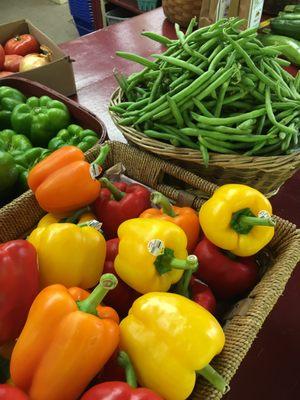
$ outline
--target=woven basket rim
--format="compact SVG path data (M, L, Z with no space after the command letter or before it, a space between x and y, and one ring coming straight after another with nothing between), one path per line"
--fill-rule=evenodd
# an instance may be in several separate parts
M267 172L272 172L283 169L292 170L300 166L300 151L288 155L268 156L258 156L232 155L222 154L210 152L210 157L209 166L219 166L229 168L241 168L258 169ZM184 147L176 147L172 145L149 137L131 126L123 126L118 123L122 119L116 112L109 110L112 119L116 126L123 134L125 138L143 148L165 157L190 162L194 162L204 164L201 152L197 150ZM123 94L122 90L119 86L112 94L110 100L110 105L118 105L121 101Z

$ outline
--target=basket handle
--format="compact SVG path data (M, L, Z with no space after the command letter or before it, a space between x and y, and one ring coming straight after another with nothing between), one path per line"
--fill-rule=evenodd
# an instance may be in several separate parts
M152 185L155 189L162 192L174 200L175 200L178 205L185 205L192 206L196 208L201 206L203 199L206 199L213 195L214 191L218 188L218 186L205 180L193 173L183 169L179 166L165 162L163 162L158 172L155 176Z

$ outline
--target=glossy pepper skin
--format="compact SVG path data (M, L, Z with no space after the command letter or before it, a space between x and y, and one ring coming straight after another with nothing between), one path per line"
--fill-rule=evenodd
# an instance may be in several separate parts
M18 133L27 135L34 146L43 147L47 147L49 141L59 130L68 126L70 119L70 115L68 109L64 103L54 100L47 96L43 96L39 98L35 97L28 98L25 104L21 104L15 107L11 115L11 123L14 130Z
M191 298L194 302L200 305L210 312L211 314L215 314L217 304L216 299L213 293L209 287L204 283L200 280L193 276L192 275L191 281L189 287Z
M199 243L195 250L195 254L198 258L201 268L198 269L196 273L197 277L209 285L217 297L217 298L225 300L230 299L243 294L254 287L258 280L258 266L253 257L239 257L231 258L220 249L204 237Z
M121 332L121 349L127 352L132 362L140 384L154 391L166 400L186 400L193 390L196 379L196 372L200 373L210 368L208 365L215 355L221 352L225 341L225 336L221 327L217 321L207 310L185 297L171 293L154 293L144 295L135 301L128 315L120 324ZM220 390L225 391L225 385L220 378ZM160 365L165 369L166 374L161 374Z
M40 205L45 211L56 214L64 213L76 210L90 204L95 201L100 192L101 184L91 172L91 168L96 167L98 176L102 170L100 165L103 163L109 151L109 144L100 147L100 153L97 159L91 165L84 160L84 153L79 149L73 146L65 146L57 150L44 160L37 164L30 172L28 176L28 184L30 188L34 193L37 200Z
M171 222L158 219L137 218L125 222L119 227L118 234L120 240L119 247L119 252L115 260L114 266L117 273L120 278L133 289L142 294L154 291L168 291L172 285L180 280L184 269L193 269L197 263L193 256L187 258L187 240L184 231L179 227ZM152 245L158 241L161 243L161 248L156 252L151 250ZM152 254L150 251L157 254Z
M71 124L66 128L59 131L56 136L52 138L48 144L49 150L53 151L58 149L64 146L69 145L75 146L84 152L85 152L96 144L99 140L97 133L92 130L88 129L84 129L80 126L75 124Z
M19 389L10 385L6 384L0 384L0 400L30 400L28 396L23 392Z
M16 164L12 155L7 152L4 152L0 150L0 198L4 198L8 197L12 189L18 178L18 170Z
M118 358L119 363L125 368L126 374L126 383L124 382L112 381L114 382L106 382L95 386L90 389L82 396L81 400L164 400L152 391L146 388L137 388L136 376L132 365L127 353L121 351Z
M16 339L24 326L30 307L39 290L39 280L37 259L37 255L33 246L25 240L14 240L0 245L0 267L1 271L0 276L0 346L11 340Z
M29 189L28 183L27 183L29 172L36 164L45 158L50 154L49 150L43 148L35 147L19 152L16 151L14 155L14 159L17 166L18 173L19 173L17 181L17 190L21 193Z
M97 315L96 307L102 300L106 291L112 289L116 284L116 277L103 275L98 286L86 300L76 303L67 289L61 285L55 285L49 286L42 291L35 300L30 310L26 324L13 351L11 361L11 376L14 383L28 394L31 400L76 400L81 394L91 380L108 360L119 344L119 325L111 319L100 319Z
M172 206L168 199L159 192L153 192L151 195L151 199L152 203L160 207L159 209L153 208L146 210L139 216L142 218L157 218L168 221L172 222L181 227L184 231L187 237L188 242L187 247L188 252L191 253L194 249L198 241L199 236L200 226L197 212L193 209L189 207L180 207Z
M224 250L228 250L234 254L242 257L254 255L265 246L269 243L274 235L274 222L271 217L272 213L272 207L268 199L257 190L245 185L237 184L227 184L216 190L213 195L201 208L199 214L200 223L205 236L213 243Z
M0 130L8 128L11 128L11 115L13 110L17 105L25 102L26 98L21 92L16 89L6 86L1 86L0 89Z
M0 131L0 150L8 152L12 155L18 154L32 148L32 146L29 140L25 135L21 135L17 134L13 130L7 129Z
M123 182L116 182L112 184L105 178L101 178L102 186L99 197L98 197L93 206L96 216L103 224L103 230L108 240L116 237L118 228L122 222L139 216L141 212L150 207L150 193L148 189L138 184L133 184L129 185Z
M116 309L121 318L127 316L129 310L133 303L140 295L139 293L134 290L130 287L118 277L118 285L115 290L109 292L106 297L107 304L111 305L115 309ZM106 257L103 270L104 273L112 273L118 276L115 270L114 265L114 261L118 253L119 241L118 237L114 239L111 239L106 242Z
M35 246L38 256L40 272L40 281L42 287L57 283L62 284L67 287L78 286L82 288L90 288L96 285L101 274L102 274L106 251L106 245L105 240L102 234L94 228L90 226L80 226L70 223L54 223L47 226L41 226L36 228L29 236L27 240Z

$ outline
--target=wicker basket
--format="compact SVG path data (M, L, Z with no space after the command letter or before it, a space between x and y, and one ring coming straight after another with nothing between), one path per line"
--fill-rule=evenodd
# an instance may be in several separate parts
M294 225L277 217L276 233L269 247L273 257L273 264L267 271L260 282L245 299L237 303L225 320L224 330L226 337L226 344L221 354L214 360L213 364L229 382L234 375L271 310L284 290L286 284L292 272L300 258L300 234ZM163 161L139 150L119 142L110 142L111 150L105 168L121 162L126 166L126 175L161 192L181 205L186 204L198 209L204 200L183 190L189 186L204 193L209 197L217 187L203 180L192 173L172 164ZM0 210L0 243L22 237L35 226L44 213L38 205L30 190ZM218 400L223 396L213 389L209 384L199 381L190 399L209 400ZM90 162L99 154L99 148L93 148L86 154ZM176 189L171 185L177 185Z
M162 0L162 4L165 16L173 23L177 23L183 27L187 27L190 21L194 17L199 17L201 8L202 0Z
M210 153L210 159L209 166L205 167L200 151L188 148L176 147L170 144L150 138L130 126L121 126L118 122L120 118L116 113L110 112L114 122L129 142L147 151L158 155L163 158L171 160L175 163L218 185L229 183L243 183L251 186L257 189L269 197L277 193L278 189L300 168L300 152L289 155L264 157L260 156L247 157L242 155L230 155ZM111 98L111 105L117 105L121 102L122 96L122 91L118 88L113 94Z

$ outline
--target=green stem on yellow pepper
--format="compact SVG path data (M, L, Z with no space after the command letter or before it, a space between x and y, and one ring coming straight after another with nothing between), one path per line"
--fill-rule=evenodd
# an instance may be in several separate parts
M76 224L82 215L91 211L91 208L88 206L74 212L72 216L65 218L59 221L61 223L72 223Z
M137 381L135 372L133 366L129 357L127 353L123 351L120 351L118 357L118 363L123 369L124 367L126 378L126 382L133 388L137 388Z
M92 164L103 165L103 164L105 161L110 150L110 146L106 143L105 145L101 146L100 152L97 158L94 160Z
M203 368L200 370L196 371L196 374L202 376L207 380L219 391L223 394L227 393L230 389L229 385L227 384L225 380L213 367L208 364L208 365Z
M97 315L97 309L96 311L97 306L101 303L108 292L116 287L118 283L118 281L115 275L107 273L101 276L99 283L89 296L85 299L77 302L77 307L78 305L79 310L90 314Z
M185 259L179 259L174 256L174 251L166 247L163 254L159 255L156 259L154 263L158 273L161 275L174 269L187 270L191 270L193 273L197 269L198 265L198 258L194 255L190 255Z
M275 226L275 222L272 218L267 212L261 211L262 216L256 217L249 208L246 208L233 213L231 221L231 227L238 233L243 234L247 234L251 231L254 226L264 226L273 227Z
M176 214L170 202L169 201L166 196L165 196L159 192L154 191L154 192L151 193L151 197L150 198L152 203L158 206L160 206L164 214L165 214L171 217L176 217Z
M111 182L106 178L104 177L100 179L101 184L110 191L112 195L115 200L120 201L125 195L125 193L120 190Z

